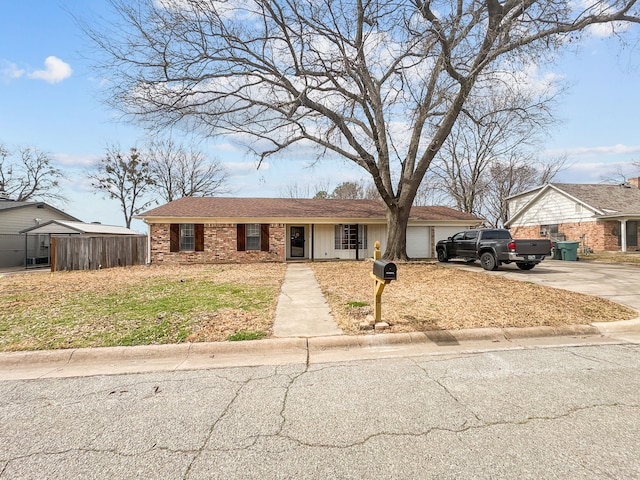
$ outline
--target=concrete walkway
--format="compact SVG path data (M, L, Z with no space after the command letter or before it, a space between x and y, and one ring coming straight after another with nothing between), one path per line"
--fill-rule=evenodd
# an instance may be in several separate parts
M343 333L334 320L323 294L311 268L304 264L288 264L277 305L273 331L275 337L310 337L339 335Z

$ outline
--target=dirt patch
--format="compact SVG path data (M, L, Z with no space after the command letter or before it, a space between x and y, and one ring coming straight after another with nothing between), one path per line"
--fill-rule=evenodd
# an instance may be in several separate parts
M587 324L596 321L610 321L636 318L637 312L607 300L566 291L474 272L463 271L426 263L398 263L398 280L387 285L382 296L382 319L391 325L391 332L498 327L556 326L570 324ZM345 333L362 333L358 326L372 312L373 298L373 281L370 277L371 262L316 263L311 265L330 306L334 316ZM355 306L364 302L369 303L369 307Z

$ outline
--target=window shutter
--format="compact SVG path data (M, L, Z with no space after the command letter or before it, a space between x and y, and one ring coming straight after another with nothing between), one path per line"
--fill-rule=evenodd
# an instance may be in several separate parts
M204 224L195 224L194 226L195 242L195 251L204 251Z
M269 252L269 224L261 224L261 251Z
M180 228L179 224L170 224L170 252L179 252L180 242Z
M244 251L246 250L245 243L246 239L245 238L245 224L238 224L237 227L237 251Z

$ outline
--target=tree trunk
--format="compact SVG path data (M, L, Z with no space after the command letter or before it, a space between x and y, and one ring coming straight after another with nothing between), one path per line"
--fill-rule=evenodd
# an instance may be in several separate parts
M411 206L410 202L408 206L404 206L400 207L396 205L392 207L387 206L387 226L388 232L387 243L383 258L390 260L409 260L406 250L406 233Z

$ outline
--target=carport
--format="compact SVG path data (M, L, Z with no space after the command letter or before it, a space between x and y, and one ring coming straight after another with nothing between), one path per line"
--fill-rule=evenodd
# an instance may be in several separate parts
M93 236L116 235L137 235L137 233L124 227L105 225L98 223L89 223L70 221L56 220L52 220L45 223L28 228L18 232L25 235L25 245L24 250L25 268L33 268L51 266L51 236L57 236L65 237L72 236Z

